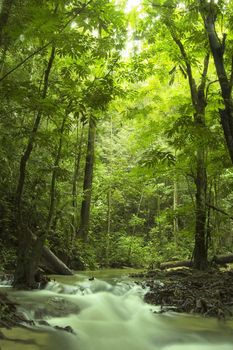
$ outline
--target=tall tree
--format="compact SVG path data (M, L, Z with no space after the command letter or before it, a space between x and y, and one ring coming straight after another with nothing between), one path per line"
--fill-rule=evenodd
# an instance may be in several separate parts
M176 1L164 2L160 4L152 3L152 9L154 17L159 14L156 21L165 25L178 49L178 54L175 49L173 55L176 66L169 72L173 79L178 66L183 76L188 78L189 88L193 111L193 117L195 129L195 156L196 168L194 178L196 189L196 202L195 217L196 215L195 234L194 261L195 267L199 269L205 269L207 265L206 225L206 195L207 185L206 162L206 147L203 141L203 137L205 133L205 111L207 102L205 90L206 90L207 73L209 64L209 53L204 50L200 53L190 52L187 48L186 42L188 38L193 36L195 41L195 34L199 34L199 29L195 28L195 23L190 24L190 13L182 13ZM199 61L203 55L205 56L203 66L199 83L196 82L197 73L195 71L195 60L194 55L197 55ZM171 51L171 47L167 48L165 46L165 50ZM162 29L164 35L165 29ZM205 45L205 40L202 44ZM203 36L200 37L202 41Z
M218 17L222 18L230 6L229 2L223 1L223 2L211 0L209 1L203 0L199 0L199 7L204 23L206 32L209 40L210 48L212 53L217 74L221 90L221 94L223 99L224 107L219 110L221 121L222 126L224 133L227 146L232 163L233 163L233 101L232 97L233 77L233 56L231 51L231 63L230 74L227 73L226 52L226 46L227 34L223 33L222 39L220 39L216 26Z
M88 134L88 138L86 156L85 170L84 174L83 193L83 198L81 208L81 221L78 233L86 243L88 235L90 216L90 211L92 191L93 173L94 162L95 144L96 126L96 122L92 116L90 116L89 121Z
M36 114L31 133L27 144L20 161L19 174L16 192L15 201L16 223L19 244L17 266L14 277L14 286L25 285L29 287L33 287L35 280L35 274L40 256L41 246L42 242L38 241L34 244L34 237L28 227L24 223L22 215L22 199L28 162L33 149L38 130L42 116L42 111L40 108ZM55 56L55 49L53 46L44 76L43 87L41 97L43 101L46 98L49 86L49 78Z
M206 150L204 145L199 136L197 136L196 145L197 145L196 152L196 172L195 176L196 194L196 215L195 236L194 259L194 266L198 269L204 270L207 266L207 251L206 228L206 198L207 184L206 161ZM194 124L196 128L196 136L199 133L203 137L205 129L205 118L206 98L206 94L205 92L208 68L209 64L209 54L207 54L204 60L202 75L200 84L197 86L196 82L193 76L192 67L184 46L180 39L176 35L174 28L167 21L167 25L175 42L179 49L185 64L188 78L191 98L194 111Z

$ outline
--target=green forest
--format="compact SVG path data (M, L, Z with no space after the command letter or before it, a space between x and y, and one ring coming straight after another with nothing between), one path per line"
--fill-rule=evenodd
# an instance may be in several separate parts
M14 286L34 288L39 265L46 272L63 272L68 274L72 270L91 270L122 267L153 268L167 261L190 261L197 270L206 270L215 256L232 254L233 237L232 212L233 188L233 101L232 97L233 77L233 2L229 0L146 0L140 1L106 0L1 0L0 5L0 86L1 93L0 112L0 269L14 273Z

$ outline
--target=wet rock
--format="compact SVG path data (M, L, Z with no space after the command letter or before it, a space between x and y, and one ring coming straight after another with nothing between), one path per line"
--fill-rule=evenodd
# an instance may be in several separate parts
M76 335L76 334L72 328L71 326L66 326L64 327L58 326L53 327L58 330L65 331L72 334Z
M38 269L35 275L35 282L39 283L38 284L38 288L42 289L46 287L47 283L51 281L51 280L48 276L44 275L44 272L40 269Z
M38 319L42 319L47 316L56 317L62 317L67 316L70 314L76 314L80 312L80 308L75 304L66 300L61 297L54 297L56 298L51 298L47 301L45 305L40 306L35 312L34 318Z
M17 304L11 301L8 297L6 293L0 293L0 326L4 328L10 328L22 322L26 322L25 318L19 313L17 311Z

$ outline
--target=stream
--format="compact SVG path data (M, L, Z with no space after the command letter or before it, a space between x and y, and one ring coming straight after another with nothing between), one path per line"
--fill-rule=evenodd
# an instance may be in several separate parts
M29 329L17 328L10 330L3 330L4 334L13 340L0 340L0 350L118 350L233 350L233 321L226 322L170 312L165 314L156 314L151 311L157 311L161 308L143 303L143 297L147 290L143 288L129 278L127 274L134 271L122 270L102 270L104 271L78 273L73 276L51 276L52 280L44 290L34 291L15 291L4 283L0 286L2 292L6 290L10 298L19 304L19 312L23 313L28 319L33 319L36 325ZM20 339L27 342L28 343L20 343ZM62 329L68 326L68 331Z

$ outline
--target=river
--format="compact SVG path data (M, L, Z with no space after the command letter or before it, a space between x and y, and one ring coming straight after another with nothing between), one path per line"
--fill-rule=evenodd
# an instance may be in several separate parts
M52 276L52 280L44 290L34 291L15 291L5 285L0 286L2 290L7 290L10 297L20 305L19 310L29 319L34 319L37 324L30 329L16 328L12 330L4 330L4 334L8 336L13 341L0 341L0 350L233 350L233 322L221 322L214 319L204 319L198 316L183 315L174 313L156 314L152 312L160 309L144 303L143 298L146 290L140 287L134 280L129 278L127 270L102 270L104 271L78 273L73 276ZM72 328L73 333L54 328L55 326ZM22 344L19 340L29 342Z

